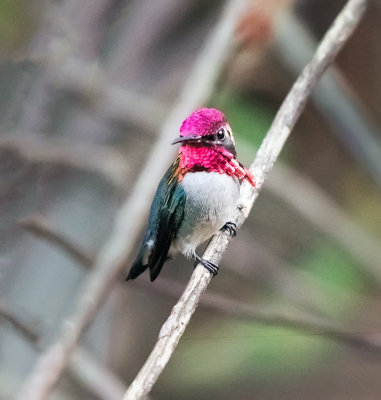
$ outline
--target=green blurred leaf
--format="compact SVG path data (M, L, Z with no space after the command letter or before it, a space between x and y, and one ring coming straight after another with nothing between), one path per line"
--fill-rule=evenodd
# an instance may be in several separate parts
M271 124L274 114L273 110L266 104L262 101L253 97L231 93L226 93L214 101L216 102L211 101L211 104L215 104L215 106L222 109L226 115L236 137L243 138L258 148Z
M32 2L25 0L2 0L0 3L0 48L2 52L6 52L18 50L18 48L30 40L32 33L38 22L37 17L40 9L42 1L40 0Z
M221 325L210 331L202 333L205 336L186 337L182 339L181 345L174 357L166 374L169 380L168 384L174 384L194 390L215 386L231 380L245 379L250 375L259 380L271 376L278 375L282 377L300 376L300 373L313 366L315 361L328 347L327 342L321 337L287 329L240 322L231 322Z
M333 244L322 243L315 248L314 251L305 256L301 257L299 261L300 268L310 273L319 288L322 292L321 296L331 296L332 300L331 305L331 309L326 311L332 314L341 314L346 309L352 309L354 305L353 300L353 293L358 293L366 289L366 279L348 254Z

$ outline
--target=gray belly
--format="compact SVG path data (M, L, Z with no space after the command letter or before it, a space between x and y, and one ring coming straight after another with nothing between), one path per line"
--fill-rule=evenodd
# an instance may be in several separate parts
M172 246L172 251L179 251L188 256L192 256L197 246L202 243L213 235L229 221L236 207L240 191L240 185L237 178L214 172L195 172L186 174L181 183L186 195L186 199L184 213L184 218L177 234L177 237Z

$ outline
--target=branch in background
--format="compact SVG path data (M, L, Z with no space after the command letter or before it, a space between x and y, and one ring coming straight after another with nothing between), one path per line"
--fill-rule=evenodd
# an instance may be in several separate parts
M118 0L84 0L78 3L71 0L50 3L45 9L39 20L41 28L29 45L30 58L36 57L36 65L43 64L41 54L49 54L50 59L55 61L58 66L62 60L74 54L78 57L85 58L92 57L101 46L101 39L105 21L102 17L110 11L112 6ZM46 64L40 73L36 75L30 75L33 86L26 100L17 124L19 129L34 132L43 132L48 125L50 114L49 110L54 101L51 89L55 82L49 79L55 72L50 64Z
M125 387L118 377L92 357L87 351L80 347L78 347L73 355L69 365L69 372L73 378L82 386L102 400L117 400L121 398L125 390ZM11 323L15 330L19 333L37 350L41 351L41 333L36 330L31 323L27 323L20 318L15 312L11 310L4 300L0 299L0 317ZM62 242L62 238L58 235L55 243ZM63 247L63 250L67 252L69 250ZM73 256L72 252L70 255ZM83 256L81 259L84 260Z
M57 383L67 365L71 355L77 345L80 338L99 310L114 284L126 267L131 252L143 224L158 181L173 158L175 149L171 149L168 145L184 118L193 110L206 102L212 92L219 74L229 56L232 45L232 33L237 20L245 4L244 0L236 1L229 2L222 18L205 42L203 47L196 58L194 66L174 107L161 128L160 135L139 176L129 198L124 204L117 215L113 232L101 250L95 262L94 270L90 273L81 290L79 299L73 315L67 318L55 343L43 353L19 394L19 399L38 400L46 399ZM150 180L145 179L149 174Z
M333 325L323 318L316 319L302 314L279 313L260 307L253 307L253 305L236 301L226 296L209 291L200 300L200 305L233 318L240 318L254 322L269 325L291 328L318 335L346 344L354 348L359 348L381 356L381 339L377 335L351 333L342 328ZM102 372L102 367L95 361L91 362L91 357L81 350L76 349L71 364L71 371L76 373L76 378L80 377L83 379L88 376L96 383L103 372L105 378L98 385L110 386L103 382L118 380L108 371ZM62 246L61 243L65 243L66 239L54 229L38 218L34 218L33 225L37 228L29 232L33 233L45 230L49 232L44 238L54 245L58 245L60 249L87 268L90 258L84 250L79 247L72 247ZM161 278L154 284L142 279L135 281L134 285L150 292L154 292L169 297L178 298L183 288L182 284L172 280ZM120 383L111 386L117 391ZM91 373L95 369L95 376ZM107 399L107 395L101 397ZM0 304L0 315L2 309Z
M93 357L90 353L79 346L74 352L69 364L69 373L86 388L90 392L98 398L105 400L119 400L122 396L126 388L123 382L112 372L108 368Z
M359 305L370 298L363 293L359 294L356 290L345 291L341 290L337 290L333 292L327 292L324 283L314 277L303 268L297 268L283 260L279 259L274 255L260 243L254 243L256 250L256 258L265 264L263 268L270 277L270 282L277 296L285 298L294 306L301 310L306 311L313 315L325 317L334 311L332 307L332 303L337 302L340 304L350 304ZM252 269L253 265L249 263L244 266L245 270L241 273L246 281L250 279L253 275Z
M108 78L105 72L99 64L77 59L72 54L70 58L66 54L59 54L45 49L44 52L39 52L30 56L33 60L42 64L47 67L50 72L49 81L55 87L67 92L74 94L80 98L85 106L91 108L94 113L111 120L115 120L120 123L138 126L148 131L155 131L158 127L158 121L162 121L166 114L167 108L155 101L151 101L147 96L140 95L136 92L132 92L115 84L112 80ZM150 117L147 118L146 110L150 110ZM56 51L60 51L61 47L56 44Z
M326 315L326 310L330 308L332 299L322 295L321 289L315 279L303 271L291 265L284 260L281 260L262 244L257 241L252 241L252 245L255 250L255 261L256 269L253 268L253 258L248 259L245 263L234 265L227 264L225 268L235 275L241 278L246 283L252 283L257 273L258 265L263 265L263 272L271 287L278 297L285 299L286 301L301 310L309 312L321 316ZM354 304L358 299L350 297ZM350 295L357 296L351 291Z
M192 1L184 0L162 0L159 2L130 2L120 22L120 33L114 44L114 49L113 53L108 61L108 70L110 75L118 82L122 82L128 86L133 86L138 82L142 83L147 90L150 81L145 78L151 75L147 54L148 56L154 49L158 49L158 38L168 37L173 31L173 27L184 25L184 16L190 15L199 4ZM192 27L197 32L200 19L196 19L192 21ZM156 60L160 63L167 58L167 52L165 52ZM188 50L184 49L177 49L177 54L181 56Z
M360 265L364 273L377 283L381 288L381 269L379 268L381 261L381 249L378 241L356 223L353 218L346 214L339 205L335 203L332 199L309 180L301 174L293 169L284 166L280 169L277 169L268 182L268 186L270 190L284 200L290 205L306 219L319 229L324 234L331 238L346 250ZM287 181L287 188L283 183ZM303 199L300 197L303 193Z
M367 0L349 0L323 39L310 63L306 66L287 96L276 116L274 121L261 146L251 168L256 177L257 186L254 190L244 183L241 189L241 207L234 220L239 227L247 217L267 175L270 171L291 131L302 111L313 88L324 71L332 61L353 32L366 9ZM201 297L211 280L211 275L199 264L193 274L183 294L159 333L159 337L151 354L124 396L124 400L140 399L149 393L172 355ZM215 236L202 257L215 264L219 263L231 239L227 234L222 233Z
M115 120L120 123L138 126L148 131L155 131L158 127L158 121L162 121L165 117L167 108L154 101L150 101L147 96L143 96L116 85L108 79L105 73L98 64L83 61L73 58L65 58L64 61L57 64L55 59L44 58L45 64L54 67L55 74L50 78L54 85L62 90L70 92L79 96L85 103L96 114L111 120ZM150 110L151 116L147 119L146 110Z
M16 330L16 331L20 332L25 339L30 342L35 346L37 346L40 340L40 334L31 324L24 321L13 312L3 299L0 299L0 316L6 320L11 323L11 324Z
M24 159L32 163L51 163L70 167L99 174L118 189L125 188L128 183L130 168L127 160L121 152L117 151L110 147L91 144L82 145L78 144L74 146L64 141L30 134L29 131L27 135L18 134L18 132L13 132L6 136L4 134L0 140L0 149L15 151Z
M96 58L103 43L103 38L107 33L107 24L108 26L107 16L119 0L83 0L79 3L75 0L65 0L59 13L50 15L49 22L57 32L61 28L65 33L66 37L71 39L73 50L77 52L81 58Z
M364 106L357 97L353 89L338 68L333 66L322 79L312 96L319 109L327 119L334 127L334 133L338 134L350 150L366 168L376 183L381 187L381 143L376 125L367 113ZM288 13L282 15L275 25L275 35L277 48L287 65L294 71L298 72L309 58L317 44L308 31L294 15Z
M93 258L85 252L77 247L77 245L56 231L45 221L43 217L34 215L35 216L29 216L18 221L18 224L23 228L29 232L43 239L62 249L65 253L69 254L72 258L87 269L91 267L93 262Z

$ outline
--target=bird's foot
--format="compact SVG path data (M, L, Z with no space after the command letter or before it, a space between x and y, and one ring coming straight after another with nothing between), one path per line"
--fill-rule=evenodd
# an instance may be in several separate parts
M226 224L219 230L223 231L227 230L229 232L230 236L235 237L237 233L236 231L237 225L235 223L231 222L226 222Z
M196 254L195 256L197 261L213 275L213 277L217 275L218 273L219 267L209 261L202 258Z

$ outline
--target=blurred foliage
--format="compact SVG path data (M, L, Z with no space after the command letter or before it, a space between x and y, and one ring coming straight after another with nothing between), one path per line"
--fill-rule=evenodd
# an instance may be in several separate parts
M23 46L29 42L33 33L37 26L38 22L37 16L39 11L41 10L41 0L36 1L20 0L2 0L0 3L0 49L3 56L9 54L14 54L21 50Z
M360 171L355 168L351 168L346 176L344 184L344 189L346 202L351 211L351 214L355 215L369 230L373 231L375 235L380 236L381 234L381 213L379 212L380 208L380 191L374 186L370 186L364 176L364 171Z
M332 344L324 339L319 333L311 334L296 330L234 320L229 322L216 324L213 320L208 328L204 325L194 329L192 336L186 335L167 373L170 381L176 385L195 388L212 387L219 383L247 378L252 375L259 379L265 379L269 376L283 377L300 375L302 371L306 372L313 368L317 368L322 358L335 356L331 352ZM366 288L366 281L348 255L334 245L326 243L318 243L314 249L298 259L296 266L310 273L320 291L322 297L330 296L335 299L330 310L326 310L328 314L346 315L346 311L352 311L347 314L352 316L355 300L350 295L354 291L358 292ZM185 370L177 366L187 366Z
M302 256L299 260L298 267L303 269L307 272L311 273L323 291L332 292L330 293L344 292L348 294L352 292L360 292L366 290L366 280L364 276L352 259L347 253L332 244L323 243L325 244L319 244L310 252L305 256ZM336 302L332 306L338 311L343 307L348 307L348 304L340 304L340 302Z
M215 107L220 108L224 111L236 137L244 139L255 146L257 148L259 147L267 131L270 127L274 116L274 109L262 99L252 96L240 93L228 92L222 94L218 97L212 99L211 104Z
M169 378L169 386L174 384L194 389L213 387L219 384L240 380L244 380L251 376L255 376L257 380L265 379L269 376L286 376L300 375L301 371L305 371L313 366L315 361L320 358L328 346L324 338L289 329L242 322L234 320L217 325L212 320L209 328L203 327L200 334L194 333L194 336L186 335L166 374ZM186 369L178 367L187 365Z

